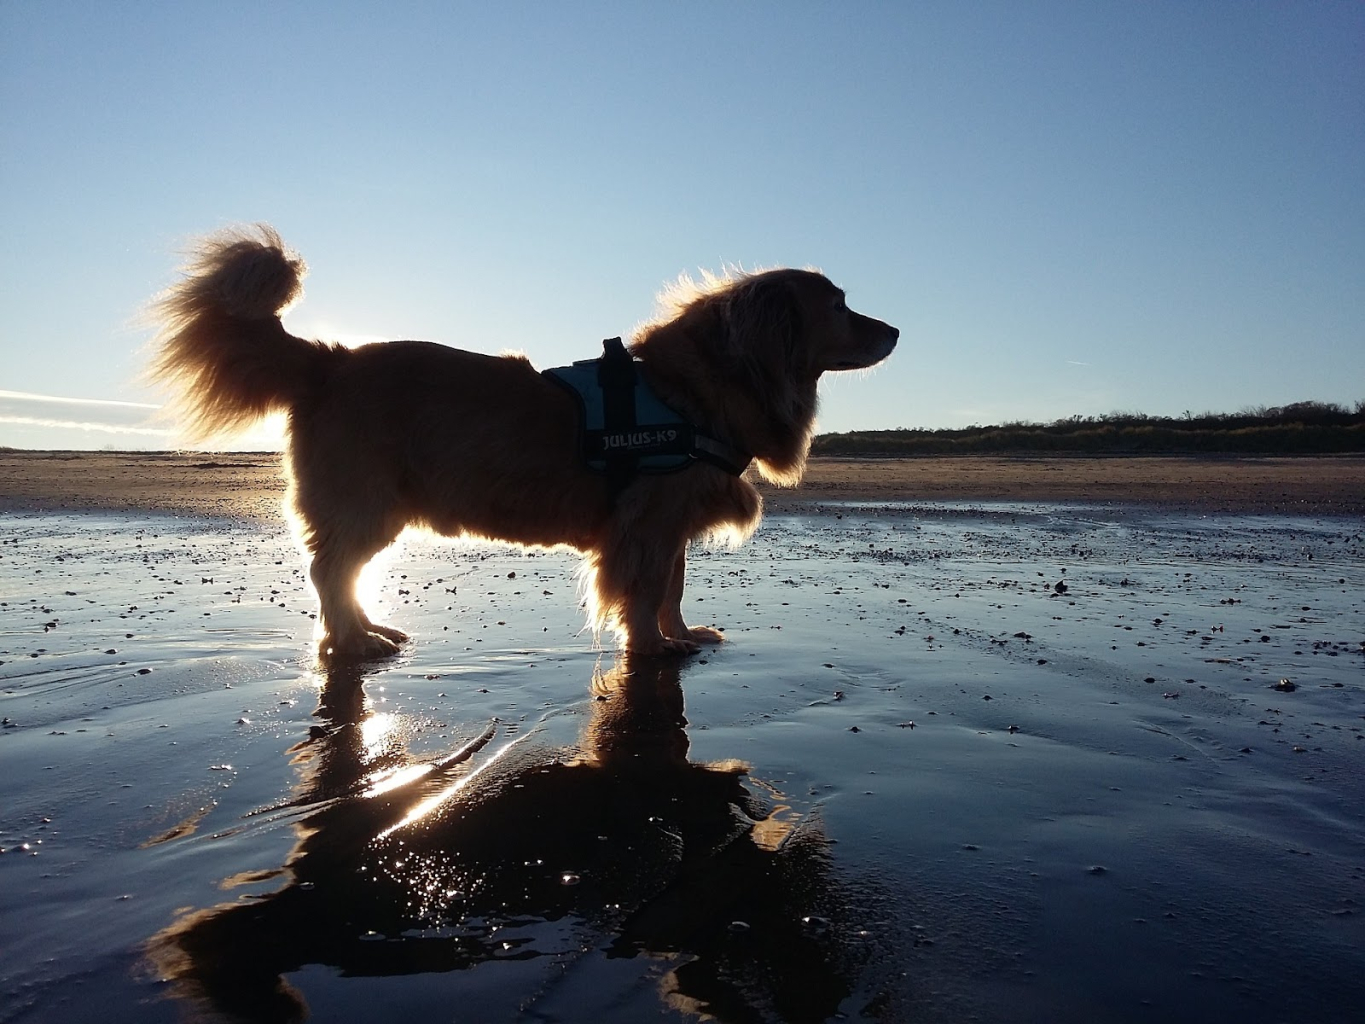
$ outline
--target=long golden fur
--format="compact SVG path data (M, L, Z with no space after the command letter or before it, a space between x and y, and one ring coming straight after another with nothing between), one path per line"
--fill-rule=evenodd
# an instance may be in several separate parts
M535 546L566 545L584 553L591 623L615 629L626 649L635 653L688 652L722 637L715 629L687 626L681 613L686 547L693 540L718 533L747 538L760 520L761 498L748 481L702 461L674 473L638 476L614 498L604 477L589 470L581 458L575 401L520 356L493 357L414 340L346 347L292 336L279 316L299 295L306 267L269 226L260 225L210 236L194 252L181 280L153 304L159 327L151 375L174 392L190 436L199 440L243 429L270 412L287 412L289 496L321 605L320 655L328 659L361 659L394 653L406 634L370 621L354 594L361 568L411 524L451 536L475 536ZM893 351L897 329L847 309L842 292L818 272L776 269L673 290L668 313L637 331L630 348L641 374L664 401L715 437L751 455L759 474L782 485L798 483L809 450L821 373L872 366Z

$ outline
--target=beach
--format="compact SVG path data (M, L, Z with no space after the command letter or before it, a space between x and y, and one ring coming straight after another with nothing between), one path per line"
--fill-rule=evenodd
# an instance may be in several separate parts
M1365 456L1277 457L1196 456L1135 457L1048 457L938 456L909 459L811 459L802 485L796 489L762 488L770 510L797 510L826 500L919 501L1035 501L1148 504L1205 512L1298 513L1365 515ZM264 520L275 518L284 489L278 453L32 452L0 449L0 510L134 510L249 517Z
M312 658L317 606L278 504L283 491L276 454L46 453L0 452L0 766L0 1022L415 1019L471 1021L1342 1021L1365 1001L1365 459L1166 458L814 461L801 489L765 489L768 518L747 546L694 550L684 610L727 638L690 659L624 659L584 629L574 555L406 535L361 581L376 614L414 636L396 659L330 672Z

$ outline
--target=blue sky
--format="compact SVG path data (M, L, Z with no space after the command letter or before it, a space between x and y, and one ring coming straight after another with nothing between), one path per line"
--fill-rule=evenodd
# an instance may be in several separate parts
M176 440L146 418L159 398L135 382L148 332L134 322L144 301L171 282L186 238L241 221L271 221L312 265L306 296L285 321L297 333L351 340L413 336L486 351L522 349L541 367L595 355L602 337L626 333L652 314L656 292L679 273L736 266L819 266L847 290L852 306L901 327L900 350L874 374L825 378L821 429L935 427L1135 410L1170 415L1317 399L1352 405L1365 397L1365 4L1300 2L590 3L123 3L2 0L0 13L0 446L83 448L171 447Z

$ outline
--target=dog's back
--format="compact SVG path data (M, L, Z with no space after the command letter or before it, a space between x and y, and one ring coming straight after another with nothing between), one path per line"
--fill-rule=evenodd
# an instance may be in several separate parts
M579 457L577 412L571 400L520 357L493 357L425 342L399 341L368 345L347 352L319 389L294 409L289 426L296 507L307 523L324 520L332 510L357 500L386 507L409 522L424 524L443 534L513 539L521 543L589 548L611 506L604 478L587 471Z

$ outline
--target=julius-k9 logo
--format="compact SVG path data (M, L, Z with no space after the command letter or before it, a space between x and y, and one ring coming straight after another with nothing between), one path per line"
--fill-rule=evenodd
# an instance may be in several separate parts
M670 443L678 439L679 431L668 427L655 430L647 430L608 434L602 436L602 447L603 451L652 447Z

